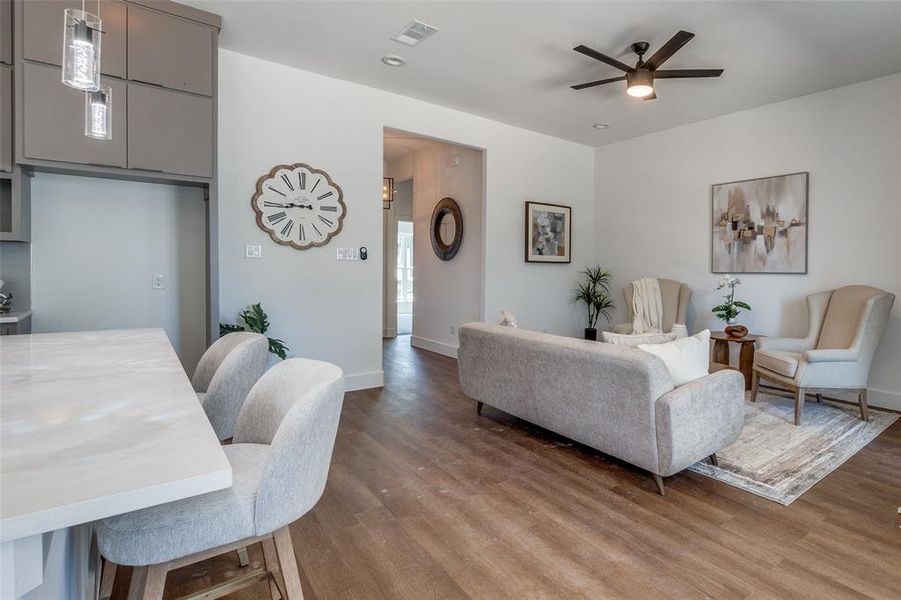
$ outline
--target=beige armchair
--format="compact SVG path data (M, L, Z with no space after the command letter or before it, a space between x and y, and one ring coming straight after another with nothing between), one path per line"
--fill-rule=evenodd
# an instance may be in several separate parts
M857 394L863 421L869 420L866 400L868 376L872 360L887 323L895 296L877 288L855 285L807 296L809 315L809 328L806 338L761 338L754 359L751 400L755 402L761 377L795 393L795 426L800 424L806 394L816 394L818 402L826 391L851 391Z
M674 324L685 325L688 305L692 291L686 284L672 280L660 278L658 282L660 287L663 313L662 333L671 333ZM630 282L623 290L625 305L628 310L629 322L614 326L614 332L620 334L632 334L633 304L633 286Z

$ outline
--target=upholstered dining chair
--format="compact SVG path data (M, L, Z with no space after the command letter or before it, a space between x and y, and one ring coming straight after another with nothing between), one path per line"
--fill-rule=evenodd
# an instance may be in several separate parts
M800 426L806 394L813 393L820 401L825 391L855 392L860 406L861 418L865 421L869 420L867 404L867 383L871 363L889 318L895 295L876 288L857 284L807 296L809 319L808 334L803 338L761 338L754 359L751 400L756 401L760 379L774 382L780 387L794 392L795 400L794 424Z
M311 510L324 491L345 391L342 370L336 366L325 362L297 358L284 361L266 372L253 387L238 417L233 444L222 446L233 469L233 484L230 488L105 519L97 527L98 546L106 562L101 579L101 598L110 595L117 565L134 565L129 600L161 600L167 572L261 541L265 566L198 593L196 597L215 598L267 579L271 595L290 600L302 599L300 579L288 525Z
M264 335L250 332L234 332L221 337L209 347L200 360L192 378L192 385L216 434L221 441L232 437L241 407L250 390L264 372L268 361L268 340Z
M692 293L687 284L668 279L659 278L658 282L660 287L663 313L662 333L672 333L674 324L684 326L686 322L688 304ZM622 290L628 312L628 322L614 326L614 332L620 334L632 334L633 302L634 287L631 282ZM687 329L683 333L687 334Z

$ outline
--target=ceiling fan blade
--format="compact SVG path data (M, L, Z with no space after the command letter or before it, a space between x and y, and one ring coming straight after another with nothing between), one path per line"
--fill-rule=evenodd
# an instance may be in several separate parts
M652 70L659 68L660 66L696 35L687 31L682 30L677 33L661 47L645 62L644 66Z
M630 72L633 68L611 57L605 55L584 45L579 45L572 49L575 51L614 67L625 72Z
M575 90L579 90L587 88L601 85L614 82L623 81L626 79L626 76L622 76L618 77L610 78L574 85L570 86Z
M724 71L724 69L680 69L678 70L664 70L654 71L653 75L654 79L690 78L719 77Z
M653 91L650 95L643 98L641 99L644 101L654 100L657 99L656 91Z

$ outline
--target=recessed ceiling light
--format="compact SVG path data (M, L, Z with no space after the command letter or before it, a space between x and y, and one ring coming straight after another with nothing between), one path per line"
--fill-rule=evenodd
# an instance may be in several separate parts
M591 126L596 129L602 130L610 127L610 124L606 123L596 123Z
M406 65L406 60L400 56L394 55L386 55L381 58L381 62L388 66L395 67L400 67Z

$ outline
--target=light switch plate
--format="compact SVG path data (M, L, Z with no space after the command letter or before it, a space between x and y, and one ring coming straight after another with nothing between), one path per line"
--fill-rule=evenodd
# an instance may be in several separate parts
M341 261L354 261L359 259L358 250L354 247L340 247L336 249L336 260Z
M165 277L163 274L154 274L152 277L152 289L157 290L166 290Z
M261 245L255 244L245 244L245 258L252 259L258 259L262 257L262 249Z

